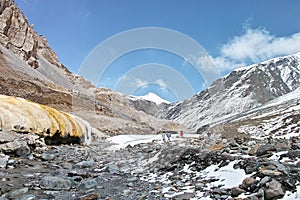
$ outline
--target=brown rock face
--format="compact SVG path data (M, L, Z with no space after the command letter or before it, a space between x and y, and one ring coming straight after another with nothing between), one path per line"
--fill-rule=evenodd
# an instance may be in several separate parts
M57 56L54 51L50 48L48 43L45 37L39 35L33 30L33 26L29 25L27 20L19 8L15 5L13 0L0 0L0 43L4 46L9 49L27 63L34 68L38 68L38 64L37 59L40 56L44 58L52 64L69 72L59 61Z

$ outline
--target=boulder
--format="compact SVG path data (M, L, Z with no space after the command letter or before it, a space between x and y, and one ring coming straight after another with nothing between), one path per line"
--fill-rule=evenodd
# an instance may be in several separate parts
M0 154L0 168L5 168L8 162L9 158L9 156L2 154Z
M18 189L10 191L9 193L5 195L8 199L26 199L24 198L19 198L24 196L22 195L24 195L30 190L27 188L20 188L22 189Z
M96 187L98 184L96 179L90 179L92 180L87 180L79 184L81 185L78 186L78 190L81 191L86 191Z
M272 179L270 178L272 177L266 176L262 178L259 183L261 187L262 186L263 186Z
M59 190L69 190L72 186L72 181L70 180L65 179L57 177L51 176L46 176L42 178L40 182L40 186L42 189Z
M231 196L236 197L243 193L247 192L239 187L233 187L231 190Z
M268 188L269 189L265 190L265 199L275 199L283 197L285 193L283 190L281 183L280 183L276 180L274 179L270 182L269 182L266 184Z
M259 146L259 147L256 152L257 157L258 156L262 156L269 153L270 152L275 151L277 150L275 146L271 144L266 144L268 145L263 145Z
M20 137L20 135L14 132L10 131L6 131L2 130L1 132L0 130L0 144L6 143L8 142L12 142ZM2 123L1 120L0 123Z
M187 200L193 198L194 198L195 194L191 192L184 192L183 194L179 194L172 197L174 198L171 199L178 200Z
M117 165L113 164L109 164L106 169L109 173L114 174L118 174L120 171L120 169Z
M78 168L89 168L93 166L94 164L94 160L89 160L85 161L82 161L78 163L77 162L74 166Z
M250 177L246 178L245 178L242 183L243 188L247 189L248 188L253 186L251 185L254 185L256 181L254 178Z
M13 154L17 156L25 157L29 155L31 153L31 149L30 148L25 141L19 141L17 140L15 141L2 144L0 144L0 151L4 152L6 154Z

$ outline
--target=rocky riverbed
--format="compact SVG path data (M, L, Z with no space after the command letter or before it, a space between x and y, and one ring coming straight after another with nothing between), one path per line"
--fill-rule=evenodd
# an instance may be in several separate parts
M300 143L298 138L270 140L272 139L258 140L248 138L222 139L213 136L209 141L205 136L187 137L182 138L173 136L171 143L164 143L155 136L151 142L138 143L134 145L128 145L124 148L111 150L112 144L110 140L95 140L90 146L72 145L46 146L41 138L35 135L1 131L0 152L0 199L79 199L83 200L92 199L122 200L129 199L216 199L293 199L300 198L300 190L299 186L300 180Z

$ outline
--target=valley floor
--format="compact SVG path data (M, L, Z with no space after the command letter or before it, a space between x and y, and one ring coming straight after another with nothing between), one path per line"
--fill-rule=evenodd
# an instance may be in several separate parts
M1 200L8 199L103 199L111 200L134 199L252 199L295 199L300 198L300 176L299 172L300 162L300 152L299 139L281 140L266 141L253 139L236 139L229 142L214 135L209 139L204 135L190 135L186 134L183 138L172 134L171 143L163 142L161 135L120 135L104 140L96 140L89 146L71 145L51 146L32 149L26 156L19 153L17 157L11 153L0 154L0 170L1 178L0 182Z

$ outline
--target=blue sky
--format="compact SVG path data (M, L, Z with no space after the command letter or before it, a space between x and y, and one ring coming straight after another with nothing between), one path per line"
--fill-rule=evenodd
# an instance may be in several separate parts
M98 45L115 35L133 29L147 27L158 27L176 31L194 40L205 49L207 54L198 58L194 58L196 63L207 64L207 59L213 62L220 76L226 75L235 68L262 61L273 57L295 53L300 51L300 1L296 0L229 0L225 1L217 0L102 0L14 0L28 19L30 24L34 24L35 30L46 37L50 45L57 54L61 62L73 72L80 75L80 70L88 56ZM142 95L151 91L168 100L175 101L185 98L206 88L209 83L205 81L205 77L195 71L194 66L184 58L169 52L158 49L145 48L129 52L116 59L105 68L105 72L99 77L98 86L110 88L121 92ZM170 81L170 76L177 80L177 84L183 82L182 87L177 86L175 81ZM147 71L146 67L153 69L153 75ZM146 80L145 73L153 79ZM131 89L124 88L132 84ZM128 75L135 75L134 79ZM177 77L178 73L182 77Z

